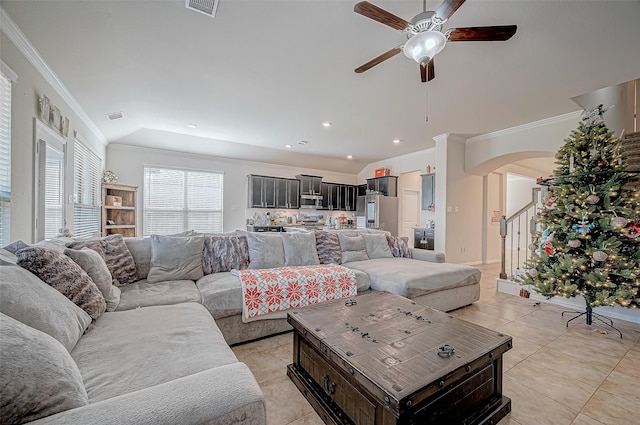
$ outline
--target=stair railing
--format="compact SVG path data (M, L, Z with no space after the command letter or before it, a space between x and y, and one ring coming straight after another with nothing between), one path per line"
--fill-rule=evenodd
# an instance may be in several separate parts
M540 197L541 187L532 188L532 200L524 206L510 217L502 216L500 222L501 250L501 267L500 278L505 279L509 278L513 279L517 270L521 270L530 254L530 250L529 245L533 239L533 236L536 232L537 223L535 219L540 205ZM508 258L510 273L508 277L506 272L507 266L507 236L510 235L509 247L510 254Z

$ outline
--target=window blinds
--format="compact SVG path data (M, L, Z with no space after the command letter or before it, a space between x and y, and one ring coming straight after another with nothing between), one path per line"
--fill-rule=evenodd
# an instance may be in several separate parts
M10 79L0 70L0 247L10 243L10 210L11 188L11 83Z
M144 235L159 234L169 234L189 230L205 233L222 233L222 213L223 173L160 168L154 167L144 167L144 180L143 231Z
M73 234L75 238L86 238L94 236L99 236L101 227L100 221L101 207L101 189L100 185L101 165L101 159L78 140L74 141L74 187Z
M45 181L44 194L45 216L44 239L54 238L64 232L64 149L60 150L48 143L45 143Z

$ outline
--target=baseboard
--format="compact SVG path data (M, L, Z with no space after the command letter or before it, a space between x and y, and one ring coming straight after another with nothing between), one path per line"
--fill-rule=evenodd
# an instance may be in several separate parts
M555 297L549 299L534 292L530 285L520 285L513 281L502 279L497 279L497 291L508 294L519 296L521 288L530 291L530 299L537 302L546 302L558 305L572 310L581 311L585 310L585 303L584 298L580 295L573 298ZM596 307L592 310L596 313L609 318L628 321L633 323L640 324L640 309L626 308L617 305L613 307Z

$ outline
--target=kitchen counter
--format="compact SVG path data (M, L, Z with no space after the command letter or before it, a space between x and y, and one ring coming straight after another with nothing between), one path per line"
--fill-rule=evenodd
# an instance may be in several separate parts
M250 225L246 225L246 230L250 232L283 232L285 226L283 225L270 225L266 226Z

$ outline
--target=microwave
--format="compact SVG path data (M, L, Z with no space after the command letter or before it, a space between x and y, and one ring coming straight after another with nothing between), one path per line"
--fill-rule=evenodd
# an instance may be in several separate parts
M315 209L322 209L322 203L323 197L320 195L300 195L300 208Z

